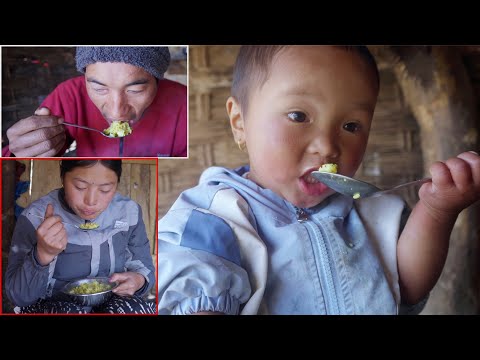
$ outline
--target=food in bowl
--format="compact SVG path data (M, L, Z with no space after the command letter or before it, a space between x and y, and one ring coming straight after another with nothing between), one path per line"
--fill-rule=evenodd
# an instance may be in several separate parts
M118 137L123 137L132 133L132 130L129 125L128 122L122 121L113 121L107 129L103 130L103 133L109 136Z
M95 229L99 227L99 224L91 222L87 223L84 223L79 225L79 228L85 230L90 230Z
M333 173L337 173L337 168L338 168L337 164L331 163L326 163L328 164L323 164L319 169L318 171L322 172Z
M69 282L60 291L67 297L69 301L72 301L82 306L98 306L109 300L113 294L112 290L118 286L118 282L110 282L108 277L98 277L94 278L86 278Z
M99 293L108 290L112 289L112 285L104 283L99 282L95 279L94 281L81 284L72 288L69 290L70 294L81 295L92 294Z

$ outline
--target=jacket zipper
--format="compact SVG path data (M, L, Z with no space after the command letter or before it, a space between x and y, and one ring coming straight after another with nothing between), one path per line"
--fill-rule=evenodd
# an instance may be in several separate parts
M340 314L339 303L334 284L332 260L329 251L325 233L320 225L310 221L308 213L304 209L296 208L296 213L297 221L305 225L310 235L310 240L314 253L314 257L316 261L316 266L322 289L323 297L327 314Z

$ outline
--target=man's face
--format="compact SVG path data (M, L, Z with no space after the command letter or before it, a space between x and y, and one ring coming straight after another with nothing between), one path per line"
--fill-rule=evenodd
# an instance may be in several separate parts
M156 95L157 89L157 82L155 77L141 68L129 64L121 63L106 63L98 62L87 66L85 75L86 81L86 86L89 97L110 125L114 121L128 121L131 126L140 120L143 114L153 101Z

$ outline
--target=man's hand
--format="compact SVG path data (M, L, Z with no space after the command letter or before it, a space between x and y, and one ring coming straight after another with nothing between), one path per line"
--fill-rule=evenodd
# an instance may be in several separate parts
M120 285L111 291L120 296L133 296L135 292L141 288L144 284L146 280L145 280L144 276L138 273L134 272L125 272L121 273L114 273L110 278L111 282L117 281Z
M54 216L54 209L52 204L48 204L45 214L45 219L36 230L37 242L37 259L42 266L49 264L54 258L66 248L67 244L67 234L60 216Z
M46 108L41 108L36 110L34 115L19 121L7 130L7 136L9 140L9 150L17 157L35 157L39 156L46 157L52 157L58 154L65 144L66 138L65 129L63 125L63 119L50 115L50 111Z

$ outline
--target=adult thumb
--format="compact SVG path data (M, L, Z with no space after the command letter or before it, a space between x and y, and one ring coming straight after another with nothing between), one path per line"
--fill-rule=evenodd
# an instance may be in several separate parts
M40 116L46 116L50 115L50 112L48 108L44 107L41 107L37 109L34 114Z
M52 204L48 204L45 212L45 219L50 217L54 215L54 208Z

